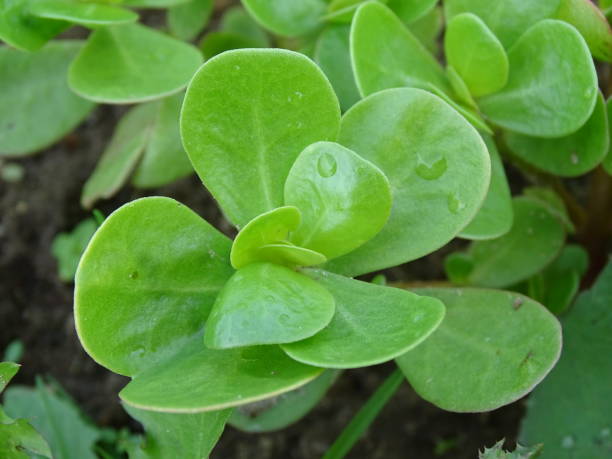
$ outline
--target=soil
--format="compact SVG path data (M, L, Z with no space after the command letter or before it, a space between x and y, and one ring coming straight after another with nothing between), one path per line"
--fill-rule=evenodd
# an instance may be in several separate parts
M23 367L14 382L32 385L36 375L49 375L58 380L96 424L107 427L138 427L121 408L116 394L128 380L99 366L85 354L76 337L72 314L73 285L61 282L58 277L56 262L49 249L56 233L71 229L89 214L78 205L81 188L94 167L124 108L99 106L77 130L46 151L19 161L25 172L23 179L16 183L0 182L0 351L16 338L24 343ZM484 445L491 445L501 438L508 439L507 447L513 446L525 403L521 401L490 413L474 414L456 414L445 412L424 401L405 382L348 458L412 458L423 459L434 458L473 459ZM318 407L296 424L280 432L248 435L228 427L212 456L217 459L278 458L312 459L321 456L354 414L392 370L391 363L365 369L344 372ZM225 232L230 231L214 202L196 177L192 176L165 187L144 192L126 186L115 198L99 203L98 208L106 215L127 201L147 195L166 195L183 202ZM441 260L448 247L421 260L385 272L391 280L429 280L441 278Z

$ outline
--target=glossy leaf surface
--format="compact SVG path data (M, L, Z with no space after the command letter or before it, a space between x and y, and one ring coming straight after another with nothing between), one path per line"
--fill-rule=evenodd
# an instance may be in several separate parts
M75 318L77 330L83 346L95 361L120 374L133 375L164 358L173 355L200 331L217 294L233 272L229 263L230 241L188 208L169 198L154 197L142 199L126 204L108 217L93 237L80 263L76 278L75 305Z
M561 327L553 315L541 305L525 296L510 292L481 289L416 289L419 294L436 297L446 305L447 313L439 328L418 348L405 354L396 360L412 386L421 397L445 410L460 412L472 412L489 411L517 400L533 389L551 369L559 357L561 349Z
M137 23L119 26L101 28L94 31L70 67L69 76L69 85L79 95L98 102L107 103L132 103L161 98L179 91L185 87L202 61L199 51L194 47Z
M330 368L354 368L382 363L398 356L422 342L435 330L444 317L444 305L436 299L416 295L407 291L363 282L336 275L325 271L309 270L307 274L328 289L336 300L336 312L332 321L328 326L311 338L281 346L286 353L296 360L313 365Z
M192 0L186 3L174 6L169 8L167 14L167 24L172 35L183 41L189 41L194 39L205 27L213 11L213 0Z
M242 0L243 5L255 19L265 27L276 34L287 36L296 36L304 34L317 28L321 21L321 17L325 14L326 8L326 4L324 0L276 0L272 2L268 0Z
M445 47L445 53L448 63L456 69L474 96L478 97L495 92L503 88L507 84L509 68L508 57L502 45L497 38L480 18L470 13L466 13L454 17L447 25L444 41Z
M202 66L192 81L186 95L181 118L181 130L184 145L201 179L219 203L226 216L236 225L242 226L257 215L283 205L283 186L290 168L301 151L310 144L322 140L335 140L338 132L340 112L338 102L331 86L320 69L306 57L294 52L276 49L248 50L231 51L215 57Z
M389 0L387 3L390 9L391 9L407 24L415 21L419 19L429 12L436 4L438 0Z
M328 259L323 255L314 251L288 243L278 243L274 244L267 244L260 247L257 252L257 257L261 260L277 264L284 265L291 267L300 266L315 266L325 263Z
M48 19L63 20L72 23L90 27L124 24L134 22L138 20L138 14L132 11L117 6L99 3L87 3L71 0L36 0L30 5L28 12L34 16Z
M20 366L19 364L12 362L0 362L0 394L4 390L6 386L19 370Z
M493 122L509 130L528 135L543 137L557 137L568 135L581 127L591 115L597 96L597 76L589 50L580 34L571 26L561 21L545 19L528 30L508 52L510 68L508 83L503 90L483 98L479 102L482 111Z
M391 215L385 227L372 239L354 251L327 264L330 270L350 275L357 275L400 264L420 257L442 246L460 232L472 219L484 200L490 181L490 160L486 147L478 134L458 113L436 96L417 89L402 88L384 91L368 97L354 106L343 118L339 142L379 167L389 179L393 198Z
M42 50L32 53L26 53L4 46L0 47L0 78L2 82L2 102L0 106L0 156L19 156L35 152L50 145L72 130L87 116L93 107L92 103L81 98L70 91L66 82L66 74L69 64L82 46L80 41L58 41L51 43Z
M302 223L291 235L291 241L296 244L324 254L329 260L352 251L375 236L384 226L390 214L392 200L389 182L381 170L370 162L363 159L352 151L336 143L330 142L318 142L309 146L299 155L289 173L285 186L285 203L299 208L302 215Z
M223 349L244 346L287 343L308 338L330 323L334 314L334 298L326 289L311 279L286 267L270 263L253 263L235 272L219 293L206 323L204 341L207 347L215 349Z
M584 174L596 167L605 157L609 149L609 138L607 112L603 96L599 93L595 107L588 121L577 131L565 137L553 138L541 138L528 136L510 132L506 133L505 139L511 151L521 159L541 170L563 177L572 177Z
M201 341L197 340L177 358L169 360L136 376L119 394L126 403L144 409L167 412L192 413L217 410L241 405L276 396L300 387L313 379L321 373L322 369L304 365L291 359L282 352L278 346L262 346L225 350L214 350L205 348Z

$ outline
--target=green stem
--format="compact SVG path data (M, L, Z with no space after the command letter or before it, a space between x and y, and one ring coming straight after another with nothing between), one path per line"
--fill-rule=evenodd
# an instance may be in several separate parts
M382 384L353 418L323 457L323 459L342 459L348 453L370 425L375 419L381 410L395 393L404 379L402 372L397 368Z

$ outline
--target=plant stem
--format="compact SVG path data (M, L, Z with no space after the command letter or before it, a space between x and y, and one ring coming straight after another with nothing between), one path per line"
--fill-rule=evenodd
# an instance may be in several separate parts
M405 378L399 368L396 368L392 374L384 381L353 418L323 457L323 459L342 459L352 448L375 419L381 410L395 393Z

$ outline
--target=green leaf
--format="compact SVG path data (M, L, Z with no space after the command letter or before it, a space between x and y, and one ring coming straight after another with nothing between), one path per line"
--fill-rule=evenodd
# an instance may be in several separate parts
M4 46L0 47L0 67L2 86L2 104L0 104L0 156L20 156L38 151L54 143L76 127L89 113L93 107L92 103L77 96L69 90L66 80L66 74L69 64L82 46L80 41L58 41L51 43L42 50L32 53L25 53Z
M439 36L444 27L444 20L442 7L436 7L432 9L422 17L407 26L412 33L434 56L438 55L440 47L438 41Z
M184 145L198 174L217 201L226 215L234 224L242 226L257 215L283 205L283 186L290 169L300 152L311 143L322 140L335 140L338 132L340 112L338 102L331 86L320 69L306 57L294 52L277 49L248 50L231 51L218 56L205 63L192 80L186 95L181 118L181 130Z
M466 283L477 286L488 287L505 287L513 285L534 275L554 260L562 248L565 238L565 232L561 222L549 212L547 207L541 202L528 197L518 197L513 200L514 220L511 230L501 238L473 242L466 253L461 255L461 272L465 273L465 261L471 262L471 269L467 275ZM450 278L458 281L457 277L453 275L457 261L452 259L458 256L452 253L445 263Z
M348 253L362 245L376 235L387 222L391 209L392 200L389 182L381 170L370 162L361 158L351 150L332 142L317 142L306 148L298 157L290 171L285 186L285 203L299 208L302 215L302 221L299 227L291 233L291 241L300 246L322 253L329 259Z
M409 24L423 17L435 7L437 0L388 0L388 7L395 12L396 15L401 18L404 23Z
M296 246L288 242L282 242L284 243L268 244L262 246L258 249L257 256L260 260L291 267L300 266L314 266L322 264L326 262L327 258L323 255L317 252L302 247Z
M152 459L166 459L172 457L178 457L182 459L195 459L208 458L210 453L218 441L223 431L231 410L225 410L202 413L186 414L163 413L143 410L124 404L124 409L134 418L138 420L145 427L146 441L140 448L146 457Z
M561 0L560 8L557 12L556 17L573 25L584 37L594 57L607 62L612 62L612 31L607 19L602 12L594 3L589 0Z
M532 186L523 189L523 194L530 198L538 201L545 206L548 212L560 221L568 233L573 233L575 229L562 198L551 188Z
M448 21L458 14L469 12L480 17L500 40L507 49L528 29L544 19L553 17L559 8L560 0L538 0L534 1L516 0L490 1L492 0L444 0L445 15Z
M367 2L359 8L353 20L351 32L351 55L357 86L361 94L365 96L384 89L408 86L424 87L432 84L445 92L451 92L443 69L437 61L389 8L377 2Z
M308 364L328 368L352 368L368 366L391 360L420 344L436 329L444 316L444 305L438 300L423 296L419 296L404 290L362 282L319 270L309 270L305 272L331 292L336 302L336 313L329 325L311 338L281 346L286 353L295 360Z
M334 316L335 304L333 296L323 287L311 279L286 267L268 263L252 263L236 272L228 281L218 295L206 323L204 341L206 346L213 349L224 349L236 347L294 342L310 337L328 325Z
M253 43L253 47L270 47L270 39L268 35L256 21L248 14L244 8L237 6L226 10L220 22L219 29L224 32L244 37L249 39Z
M73 0L37 0L32 2L29 11L31 15L47 19L59 20L94 28L101 26L116 25L121 24L132 23L138 20L138 14L134 12L114 5L90 3L84 3Z
M109 143L102 155L94 171L85 183L81 196L81 205L86 208L91 208L96 201L102 198L108 198L115 194L122 185L126 182L140 159L150 137L150 132L155 122L156 108L155 104L143 104L134 107L121 118Z
M257 48L262 47L250 38L245 36L221 31L221 32L214 31L205 35L201 41L199 46L205 59L210 59L213 57L226 51L245 48Z
M477 109L477 105L472 96L468 87L463 79L452 66L447 66L446 71L447 76L450 84L457 99L463 104L473 109Z
M12 362L0 362L0 394L4 390L7 385L19 370L20 366L19 364Z
M350 58L349 41L350 25L330 25L321 33L317 41L315 52L315 60L325 73L333 86L335 91L338 96L342 110L346 111L361 98L356 85Z
M509 130L532 136L545 137L557 137L568 135L581 127L590 117L597 98L597 74L587 46L580 34L571 26L561 21L553 20L543 20L525 32L508 53L510 68L508 83L503 90L483 98L479 102L482 111L493 122Z
M30 424L27 420L23 419L13 420L4 413L0 405L0 457L7 459L27 459L31 457L37 457L52 458L49 446L43 438Z
M339 24L338 23L350 24L355 13L360 4L364 3L364 0L331 0L327 9L327 12L323 18L327 22ZM386 3L388 0L376 0Z
M607 155L603 160L602 163L603 168L608 172L608 174L612 175L612 140L611 140ZM612 136L612 98L608 98L606 104L606 108L608 123L608 134L611 138Z
M4 0L0 5L0 39L4 41L8 44L23 51L37 51L46 43L51 39L69 27L70 23L62 21L51 20L34 17L30 14L29 9L32 3L31 0ZM5 64L0 67L5 69Z
M521 429L520 438L522 443L544 442L545 448L541 459L566 459L575 458L608 459L612 448L611 420L612 402L609 392L612 369L610 363L612 316L612 264L609 263L591 290L581 294L572 309L562 320L564 335L564 349L560 361L550 375L534 392L528 402L528 410Z
M93 218L89 218L80 222L72 231L59 233L53 240L51 247L51 252L57 261L58 265L59 278L65 282L73 282L79 261L89 241L99 226Z
M192 413L217 410L241 405L276 396L302 386L320 374L322 369L304 365L293 360L284 354L278 346L261 346L224 350L214 350L205 348L200 340L196 340L191 348L177 357L150 368L135 377L119 394L126 403L144 409L167 412L184 413Z
M202 61L201 55L195 47L172 38L150 28L137 24L129 24L118 26L101 28L94 31L72 64L69 71L69 85L77 94L94 101L105 103L134 103L160 98L178 92L185 87Z
M314 30L320 25L322 16L326 13L326 4L324 0L276 0L272 2L268 0L242 0L243 4L249 13L263 26L276 34L291 37L303 35Z
M541 170L563 177L572 177L584 174L596 167L605 157L609 149L609 138L607 112L603 96L599 93L595 107L590 117L582 127L570 135L556 138L540 138L509 132L505 132L505 141L512 152L519 158Z
M185 4L190 0L121 0L121 3L126 6L137 8L159 8L159 9L172 7L178 5Z
M5 391L4 402L6 413L13 418L25 418L29 420L34 428L47 440L54 458L63 459L96 459L93 449L94 445L100 437L100 431L84 419L77 405L64 393L59 389L43 383L39 381L36 388L30 388L14 386ZM40 448L44 446L44 440L39 439Z
M513 211L510 191L503 164L501 160L493 139L489 136L482 136L488 148L491 160L491 180L487 196L480 209L472 221L460 232L458 236L463 238L476 240L483 239L492 239L497 238L507 233L511 229L513 220Z
M234 410L229 420L232 426L246 432L253 433L268 432L282 429L296 422L314 408L323 397L329 388L336 380L339 372L335 370L325 370L322 374L302 387L269 400L265 400L249 405L244 405Z
M561 349L561 327L553 315L539 303L517 293L483 289L459 289L427 288L414 290L419 294L432 296L441 300L447 308L447 313L440 327L420 346L397 359L397 363L416 392L426 400L445 410L459 412L473 412L490 411L519 399L532 390L549 372L559 357Z
M75 304L75 321L81 343L94 360L118 374L133 375L162 359L172 356L202 329L208 313L218 293L233 272L229 263L230 241L188 208L169 198L154 197L138 199L121 207L107 218L92 239L81 260L76 277Z
M485 447L483 452L479 452L479 459L534 459L540 457L544 445L542 444L536 445L532 447L525 447L519 444L517 444L515 451L511 452L505 451L503 447L505 440L502 439L491 448L487 448Z
M485 199L490 179L490 160L486 147L479 135L458 113L437 97L419 89L402 88L383 91L364 99L347 112L342 120L340 143L376 165L386 174L392 187L393 205L390 218L385 227L371 240L351 253L332 261L327 265L328 269L353 276L396 265L421 257L444 245L461 231L473 218Z
M505 86L508 80L509 66L508 57L502 45L497 38L480 18L470 13L465 13L455 16L448 24L444 40L445 52L448 63L458 72L474 96L478 97L497 92Z
M167 13L167 21L168 27L172 35L181 40L186 41L193 40L204 28L208 22L213 10L213 0L192 0L186 3L170 7Z

